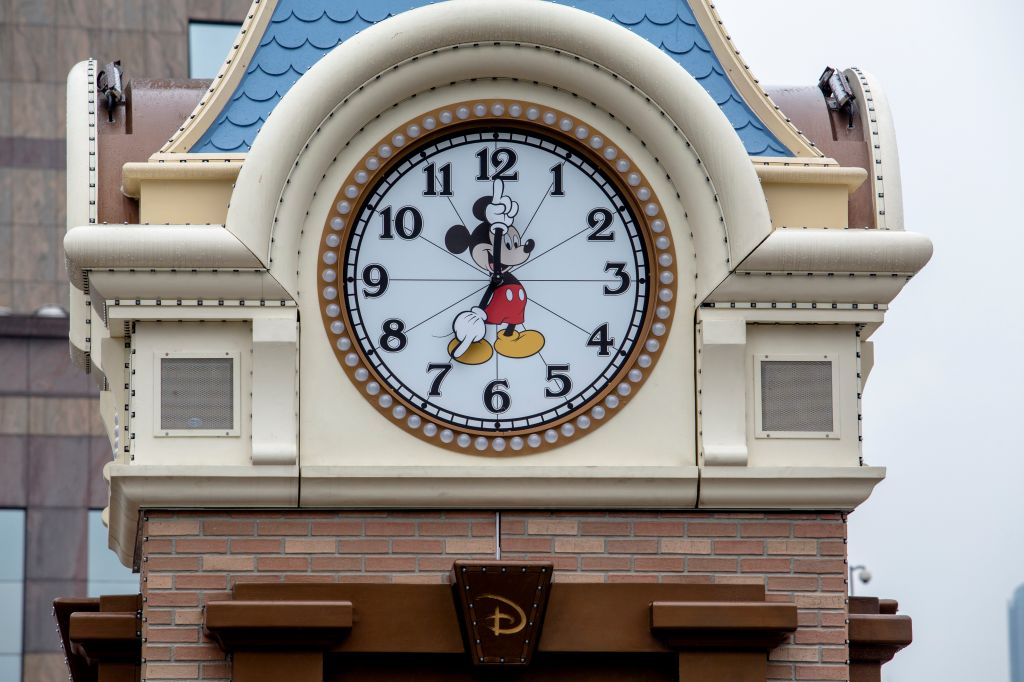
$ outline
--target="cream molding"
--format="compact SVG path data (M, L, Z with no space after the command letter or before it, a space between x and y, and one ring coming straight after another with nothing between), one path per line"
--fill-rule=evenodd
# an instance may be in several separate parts
M206 161L183 163L151 162L132 162L124 164L122 171L122 193L129 197L138 199L142 197L143 183L174 181L221 182L229 183L234 182L242 165L236 161L222 160L216 161Z
M822 166L764 165L755 160L754 164L755 170L762 183L806 185L846 185L849 195L854 192L867 180L868 174L864 169L855 167Z

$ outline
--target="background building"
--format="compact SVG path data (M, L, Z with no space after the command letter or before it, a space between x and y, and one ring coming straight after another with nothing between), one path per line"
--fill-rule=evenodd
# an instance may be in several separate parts
M71 363L67 349L67 281L62 242L65 231L65 116L67 71L85 56L94 56L102 63L120 59L127 75L167 78L213 77L249 7L249 0L71 0L4 0L0 5L0 83L5 91L19 94L0 101L0 548L0 679L4 682L65 680L67 676L49 605L56 596L138 591L138 576L118 564L106 548L106 533L98 514L108 501L100 469L112 456L97 415L97 386Z
M1009 641L1010 663L1010 682L1024 682L1024 584L1015 590L1009 608Z

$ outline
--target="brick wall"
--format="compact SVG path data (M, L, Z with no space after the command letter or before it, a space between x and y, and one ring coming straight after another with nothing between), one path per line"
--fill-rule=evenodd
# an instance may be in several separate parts
M496 514L481 512L249 512L148 512L143 525L144 681L186 679L229 680L231 667L217 647L202 636L202 606L206 601L228 597L231 586L242 581L446 583L452 562L461 558L494 559L496 547ZM770 601L795 602L799 609L799 630L771 654L769 680L847 680L846 611L846 522L844 514L739 513L553 513L501 512L500 541L502 559L541 559L554 562L557 582L643 581L765 585Z

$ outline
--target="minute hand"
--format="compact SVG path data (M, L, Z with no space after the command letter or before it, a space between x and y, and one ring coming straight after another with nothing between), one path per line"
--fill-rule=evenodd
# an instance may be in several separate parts
M479 307L484 308L488 305L494 291L503 283L501 256L504 229L500 226L494 228L494 239L492 247L492 264L493 270L491 274L490 282L483 296Z

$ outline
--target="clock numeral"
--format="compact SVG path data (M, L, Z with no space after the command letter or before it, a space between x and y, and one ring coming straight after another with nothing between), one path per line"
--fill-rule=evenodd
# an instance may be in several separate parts
M621 262L607 262L605 268L605 272L611 272L619 279L619 283L614 290L607 285L604 286L603 291L605 295L619 295L625 292L629 288L631 281L629 274L625 272L626 264Z
M452 185L452 168L451 163L447 163L436 169L435 163L430 163L422 170L426 175L426 190L423 192L424 196L440 196L449 197L453 196ZM439 193L437 187L437 175L440 174L440 180L441 188Z
M442 395L441 390L441 386L448 374L453 369L453 364L437 363L430 363L427 368L427 372L439 372L432 381L427 397L438 397Z
M385 321L382 326L383 333L379 339L379 344L382 350L389 352L398 352L404 349L408 342L407 336L405 334L405 323L401 320L392 318Z
M488 384L483 393L483 399L485 407L491 412L496 414L505 412L511 407L511 396L501 388L508 389L509 385L508 380L495 380Z
M552 175L552 185L550 193L550 196L555 197L561 197L565 196L563 181L564 164L559 163L551 167L550 171Z
M560 398L569 394L572 389L572 381L567 373L570 368L570 364L554 364L546 366L546 380L557 382L558 386L556 390L545 388L544 395L548 398Z
M615 344L615 339L609 337L609 332L608 323L604 323L597 328L590 336L585 346L599 348L598 355L602 357L606 357L610 355L609 349Z
M368 298L374 298L382 296L387 290L389 282L389 277L387 272L383 266L378 264L371 264L364 268L362 275L362 281L368 288L364 290L364 295Z
M406 206L400 209L392 215L392 207L388 206L379 212L382 217L382 228L381 239L393 239L396 232L403 240L411 240L416 238L420 235L423 225L423 218L418 209L412 206Z
M615 240L615 232L611 229L612 217L612 213L604 208L594 208L588 215L587 220L590 227L593 231L587 236L587 241L598 242L610 242Z
M518 171L512 171L517 162L518 157L515 151L509 148L497 148L492 152L486 147L481 149L476 153L479 163L479 170L476 180L481 181L501 180L506 181L518 181L519 177ZM489 172L492 165L494 169L494 173Z

